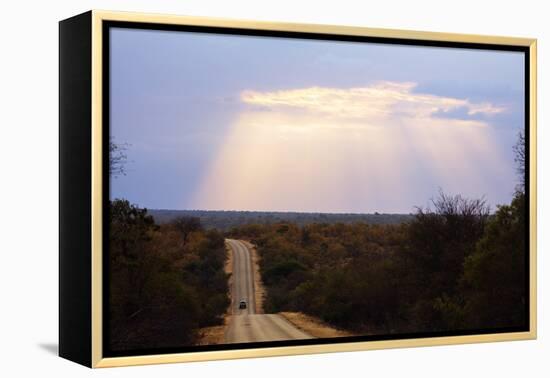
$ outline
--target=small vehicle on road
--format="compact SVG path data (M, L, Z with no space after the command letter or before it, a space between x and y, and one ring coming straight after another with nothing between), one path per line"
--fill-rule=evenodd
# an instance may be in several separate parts
M247 304L246 299L245 301L244 299L240 301L239 304L239 309L245 309L247 308Z

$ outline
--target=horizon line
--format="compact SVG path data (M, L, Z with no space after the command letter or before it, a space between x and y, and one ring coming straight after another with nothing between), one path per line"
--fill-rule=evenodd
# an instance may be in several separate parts
M217 210L209 209L177 209L157 208L153 208L143 207L147 210L162 211L185 211L192 212L190 211L201 212L236 212L259 213L279 213L286 214L290 213L301 214L316 214L339 215L415 215L411 212L406 213L402 212L382 212L378 211L370 212L331 212L309 211L281 210L235 210L215 209Z

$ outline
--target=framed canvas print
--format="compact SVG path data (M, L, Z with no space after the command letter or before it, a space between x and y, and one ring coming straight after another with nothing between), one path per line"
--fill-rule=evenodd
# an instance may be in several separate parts
M90 367L98 367L479 342L533 339L536 335L536 43L533 39L450 34L335 26L275 23L97 11L91 11L60 22L60 356Z

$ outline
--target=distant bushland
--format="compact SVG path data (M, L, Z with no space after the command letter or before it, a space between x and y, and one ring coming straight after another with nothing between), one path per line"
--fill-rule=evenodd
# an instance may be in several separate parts
M337 223L348 224L360 222L370 224L399 224L411 220L413 216L410 214L398 214L376 213L365 214L345 213L316 213L292 212L237 211L185 210L173 210L151 209L148 212L155 220L158 224L168 223L179 217L194 217L200 219L202 225L208 229L217 229L221 231L228 231L235 227L238 227L249 224L269 225L284 222L289 222L301 226L319 223L332 224Z

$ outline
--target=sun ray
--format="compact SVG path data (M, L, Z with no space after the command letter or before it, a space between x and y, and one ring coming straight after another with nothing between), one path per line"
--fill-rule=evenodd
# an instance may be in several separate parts
M465 108L467 113L491 115L505 110L489 103L477 104L468 100L414 93L415 84L382 82L369 87L341 89L315 87L273 92L242 91L241 100L249 106L237 118L211 167L206 171L193 200L197 207L205 209L223 209L337 212L371 212L383 208L387 211L420 205L425 201L425 190L420 197L411 187L430 186L433 193L440 187L457 192L479 195L488 185L484 172L504 172L503 160L491 139L489 123L483 119L442 117L441 114L459 108Z

